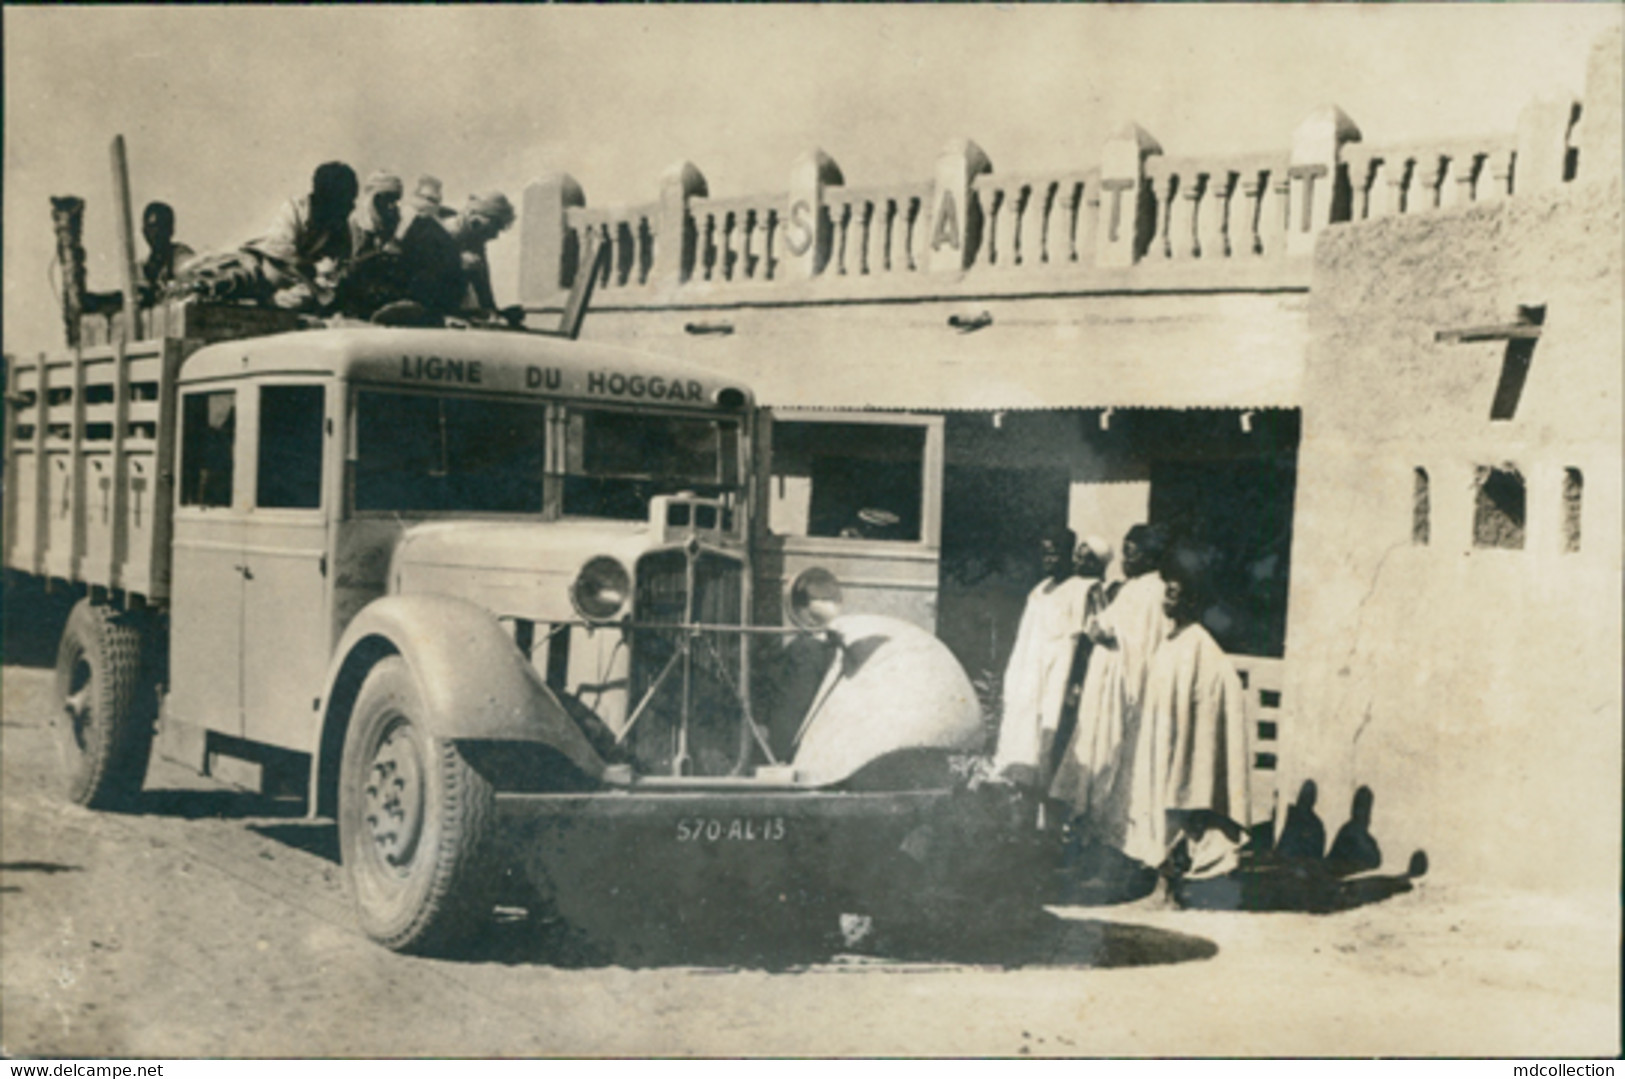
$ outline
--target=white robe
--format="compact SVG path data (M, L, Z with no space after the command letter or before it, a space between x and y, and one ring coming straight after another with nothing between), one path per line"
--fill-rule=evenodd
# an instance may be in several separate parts
M1177 836L1170 834L1167 817L1168 810L1210 810L1244 827L1249 824L1249 763L1245 695L1235 668L1204 627L1194 623L1178 629L1158 647L1149 667L1141 724L1133 757L1125 853L1151 866L1160 865Z
M1092 840L1121 848L1127 820L1129 766L1139 728L1146 676L1152 656L1173 625L1163 610L1164 584L1159 574L1153 572L1128 580L1096 622L1114 638L1113 642L1097 644L1092 652L1080 697L1076 729L1051 787L1050 796L1070 804L1073 816L1083 816L1082 835Z
M1038 776L1045 750L1059 723L1078 637L1083 627L1090 590L1096 579L1073 576L1059 583L1047 578L1029 594L1003 680L1002 714L993 766L995 775L1003 775L1015 767L1031 768Z

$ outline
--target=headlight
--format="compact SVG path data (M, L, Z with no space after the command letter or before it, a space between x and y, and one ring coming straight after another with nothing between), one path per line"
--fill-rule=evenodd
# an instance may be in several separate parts
M804 630L815 631L824 629L841 614L842 592L834 573L820 567L811 567L798 574L788 585L785 594L785 613L790 622Z
M570 599L577 612L589 622L606 622L614 619L623 611L630 599L632 588L631 574L621 562L611 556L598 556L591 559L582 567L570 588Z

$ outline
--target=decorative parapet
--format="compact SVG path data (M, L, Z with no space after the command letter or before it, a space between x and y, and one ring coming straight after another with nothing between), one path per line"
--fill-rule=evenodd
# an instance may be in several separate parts
M1351 147L1345 158L1351 197L1350 218L1356 220L1420 212L1506 198L1512 193L1516 142L1513 135L1370 147Z
M1284 154L1211 158L1161 157L1152 159L1146 172L1153 198L1154 225L1149 243L1137 261L1146 262L1199 260L1211 266L1230 259L1236 262L1281 258L1286 252L1288 157Z
M1575 102L1556 99L1531 102L1509 134L1402 144L1367 144L1355 123L1333 105L1317 109L1296 128L1283 151L1233 155L1169 156L1151 134L1130 123L1104 144L1098 165L1037 175L1001 174L975 142L954 139L938 157L929 181L852 187L832 157L815 149L793 162L785 192L713 198L699 169L685 161L662 176L659 201L628 207L590 207L572 178L555 174L527 188L520 287L522 303L534 310L557 309L575 276L584 233L593 230L612 251L595 301L602 307L657 307L1133 291L1306 290L1314 239L1330 224L1493 201L1568 181L1576 176Z

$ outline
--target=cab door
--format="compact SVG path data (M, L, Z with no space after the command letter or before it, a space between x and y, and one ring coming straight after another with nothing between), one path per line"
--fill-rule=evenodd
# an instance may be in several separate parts
M758 459L765 490L759 488L757 522L756 614L759 621L778 622L784 587L803 569L816 565L833 571L841 582L846 612L892 615L936 632L944 420L939 416L815 410L780 410L761 419Z
M341 396L334 387L317 381L266 381L253 387L251 474L243 530L242 702L245 738L300 751L312 750L317 734L316 702L322 691L331 643L329 552L331 507L336 497L336 483L330 481L333 438Z
M179 472L173 520L169 715L187 724L238 736L244 733L240 690L244 585L242 548L248 495L242 476L246 432L240 420L247 388L240 382L183 386L180 398Z

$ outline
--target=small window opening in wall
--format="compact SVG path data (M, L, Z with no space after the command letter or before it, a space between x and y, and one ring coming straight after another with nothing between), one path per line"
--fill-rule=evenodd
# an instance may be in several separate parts
M1565 149L1563 182L1571 182L1578 176L1580 151L1578 147L1571 146ZM1576 102L1571 111L1570 120L1571 135L1573 129L1579 122L1582 116L1583 106Z
M1583 478L1581 470L1577 468L1565 468L1562 491L1563 511L1563 550L1567 553L1579 552L1581 544L1581 533Z
M1414 471L1412 541L1414 545L1429 545L1431 536L1430 513L1430 490L1428 473L1425 468L1417 467Z
M1499 467L1479 466L1476 472L1476 500L1473 543L1475 547L1516 549L1524 548L1526 492L1524 477L1514 466L1504 465Z

